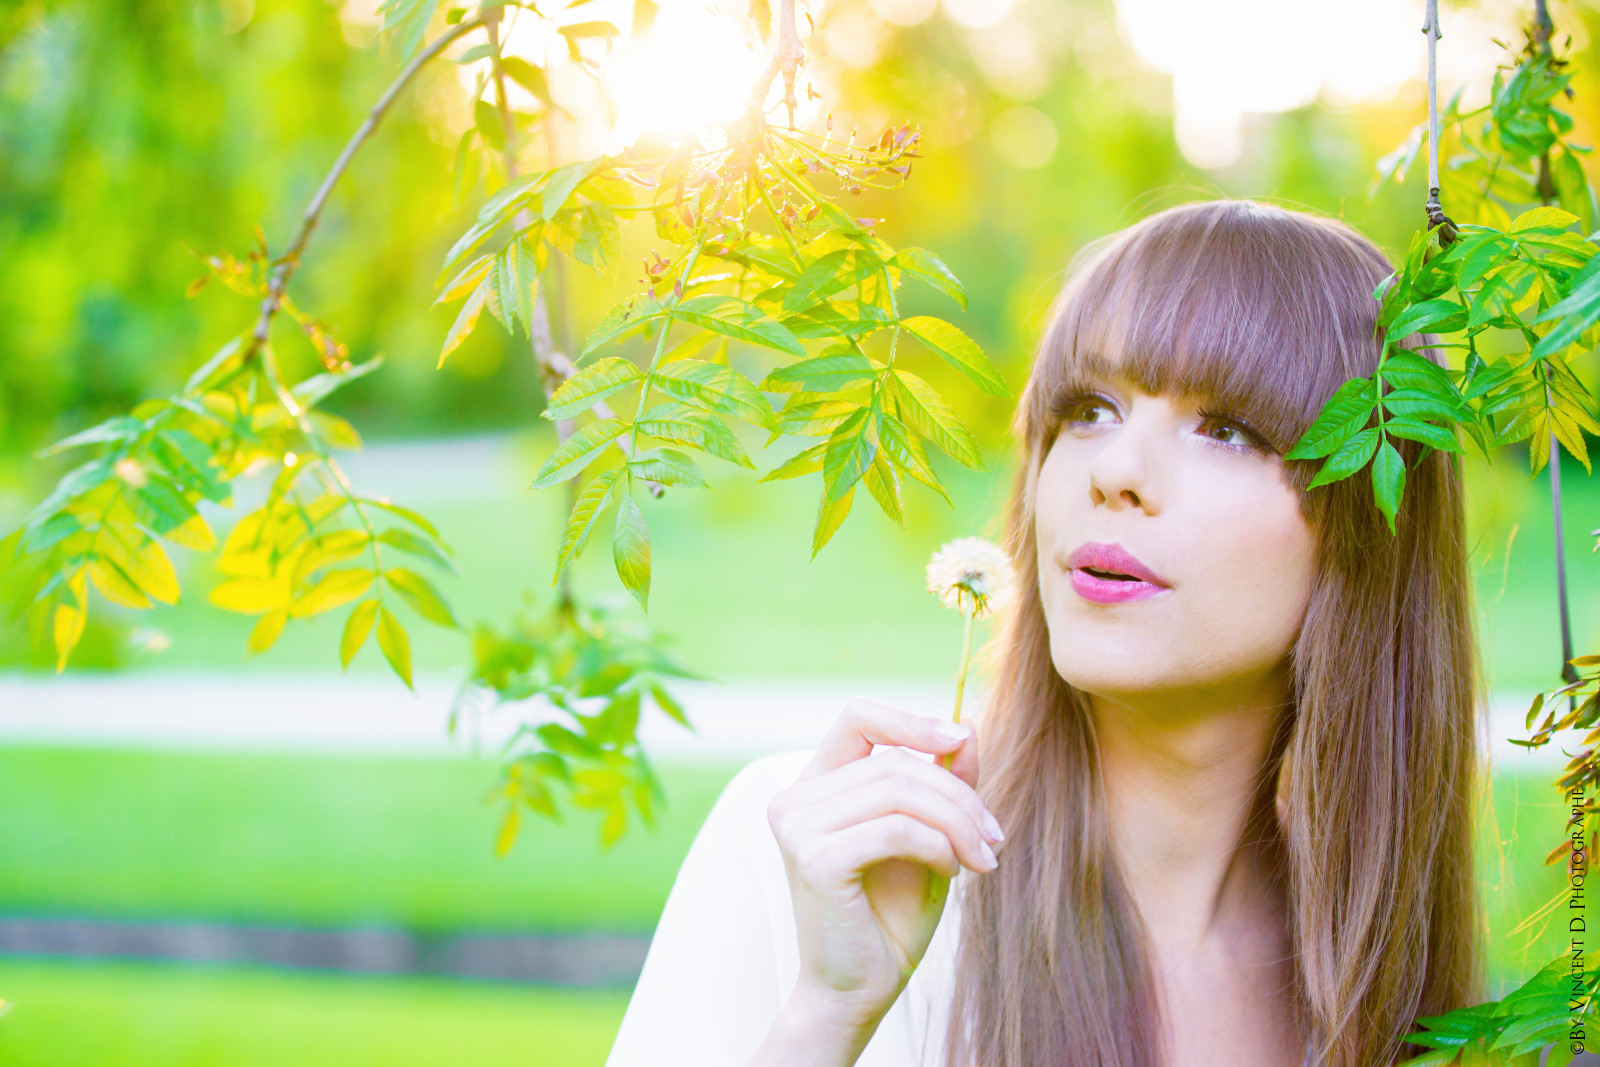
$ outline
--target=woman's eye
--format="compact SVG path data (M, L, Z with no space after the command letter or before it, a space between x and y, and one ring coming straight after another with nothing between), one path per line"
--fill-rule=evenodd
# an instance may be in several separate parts
M1100 398L1091 396L1085 396L1071 401L1067 404L1064 413L1065 421L1075 423L1095 423L1101 421L1091 416L1095 412L1099 410L1113 411L1107 402Z
M1221 431L1221 436L1208 432L1211 439L1232 448L1254 451L1259 448L1258 441L1253 432L1246 428L1241 424L1223 416L1211 414L1203 414L1204 422L1214 429ZM1233 435L1233 440L1226 439L1229 434Z

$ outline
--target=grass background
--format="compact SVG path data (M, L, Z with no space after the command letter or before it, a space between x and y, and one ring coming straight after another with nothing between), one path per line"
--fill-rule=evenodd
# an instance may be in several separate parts
M316 926L382 926L434 931L650 930L693 835L735 765L665 765L661 771L672 803L655 833L636 831L612 852L600 850L590 818L555 824L529 820L514 852L502 861L492 857L493 813L473 803L496 771L490 760L181 754L34 746L0 750L0 907L7 913L144 919L206 919ZM12 958L0 959L0 995L16 1003L0 1026L0 1062L19 1065L114 1064L198 1065L516 1063L574 1067L602 1064L626 1000L626 989L570 990L432 978L352 976L233 967ZM1560 870L1542 866L1542 856L1560 835L1565 814L1544 770L1528 768L1497 775L1480 851L1494 982L1519 978L1560 950L1565 931L1520 926L1561 888Z

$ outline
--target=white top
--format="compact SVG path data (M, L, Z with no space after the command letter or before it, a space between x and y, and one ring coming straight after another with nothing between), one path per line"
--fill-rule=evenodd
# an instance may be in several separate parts
M759 758L742 769L724 789L689 850L667 900L606 1067L745 1067L771 1026L798 977L799 961L794 913L782 856L766 818L769 798L795 781L814 752L800 751ZM861 1067L942 1067L963 879L958 873L927 952L856 1063Z

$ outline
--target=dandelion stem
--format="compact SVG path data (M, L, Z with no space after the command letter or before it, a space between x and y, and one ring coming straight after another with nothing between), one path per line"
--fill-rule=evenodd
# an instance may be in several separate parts
M956 680L956 687L954 707L952 721L958 725L961 720L961 708L963 699L964 687L970 660L974 614L966 614L964 639L961 665Z
M971 613L965 613L965 629L961 664L956 679L956 690L952 722L959 724L961 720L961 708L963 700L964 687L970 660L973 626L976 609ZM945 768L950 769L954 757L948 754L941 758Z

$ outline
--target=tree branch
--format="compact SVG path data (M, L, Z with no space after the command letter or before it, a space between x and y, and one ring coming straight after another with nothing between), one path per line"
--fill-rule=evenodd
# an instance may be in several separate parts
M473 15L442 33L407 65L376 103L348 142L307 207L299 227L273 273L245 358L252 358L258 348L266 342L271 320L280 309L287 284L299 264L299 258L313 233L333 188L343 174L355 154L386 114L399 94L424 65L461 36L483 25L481 17Z
M1428 39L1429 195L1425 206L1430 228L1439 227L1440 247L1448 246L1458 234L1457 226L1443 211L1439 201L1439 129L1437 99L1436 42L1442 35L1439 30L1437 0L1428 0L1425 25L1421 29Z
M785 87L784 101L787 109L790 127L794 126L797 101L793 91L796 74L805 57L804 47L797 34L795 0L781 0L778 22L778 35L769 64L753 86L748 103L748 109L760 112L764 110L765 99L775 77L782 74Z
M577 370L568 356L555 349L545 295L545 286L540 285L534 295L532 316L529 325L529 338L540 380L547 399ZM499 35L502 8L485 8L480 15L487 30L497 107L504 131L502 158L508 181L514 181L519 174L513 146L516 132L508 101ZM573 420L556 420L558 441L565 441L574 430ZM664 487L657 482L646 481L647 489L655 499L664 496ZM519 231L531 223L526 211L520 211L513 222ZM592 409L602 418L613 417L609 408L602 403ZM631 461L631 453L622 440L618 438L613 441L625 458Z

